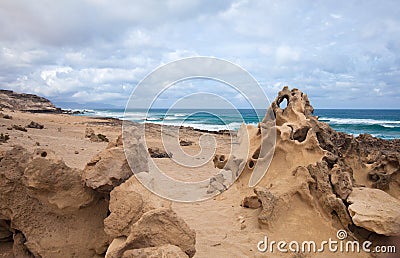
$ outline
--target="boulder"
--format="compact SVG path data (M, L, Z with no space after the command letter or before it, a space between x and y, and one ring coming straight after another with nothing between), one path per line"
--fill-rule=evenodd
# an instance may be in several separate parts
M83 171L82 175L82 179L87 186L98 191L109 193L113 188L119 185L129 178L133 174L130 168L126 159L124 150L121 146L108 148L103 151L95 157L88 163Z
M105 232L109 235L114 238L121 236L128 236L130 232L130 226L139 220L139 219L143 213L144 203L142 196L138 193L134 191L129 190L123 187L119 186L114 189L110 194L110 204L109 206L110 214L104 221Z
M123 243L124 238L119 238L117 244L113 244L108 250L106 254L106 258L113 258L122 257L126 251L130 250L139 249L150 247L161 246L168 244L177 246L191 258L195 253L195 231L189 228L187 224L180 218L170 208L159 208L147 212L134 224L130 227L130 234Z
M347 200L350 204L348 208L351 217L355 225L376 233L388 236L396 236L400 235L400 201L381 190L377 189L365 188L358 187L353 189Z

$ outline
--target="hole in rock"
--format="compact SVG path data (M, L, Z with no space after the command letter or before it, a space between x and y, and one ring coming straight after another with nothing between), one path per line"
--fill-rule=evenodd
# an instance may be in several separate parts
M282 96L282 97L278 99L277 103L278 107L284 110L285 110L287 106L289 101L289 97L286 95Z
M221 162L225 160L225 155L221 155L219 158L219 162L220 160Z
M248 165L249 169L253 169L255 165L255 162L252 160L250 160Z
M258 159L259 157L260 152L260 148L259 148L253 153L252 158L254 159Z
M13 242L13 234L12 230L10 226L11 223L10 220L6 220L0 219L0 235L1 237L0 242Z
M41 155L41 157L46 157L47 156L47 152L42 152Z
M310 128L308 127L304 127L302 128L301 128L295 131L293 135L293 139L299 141L299 142L303 142L306 139L307 135L308 132Z

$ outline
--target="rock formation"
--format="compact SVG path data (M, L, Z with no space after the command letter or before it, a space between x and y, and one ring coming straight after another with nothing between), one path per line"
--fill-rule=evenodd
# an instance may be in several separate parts
M191 258L195 253L195 232L189 228L183 220L178 217L171 209L165 208L159 208L147 212L135 223L131 225L130 232L127 237L120 237L113 241L118 241L118 244L111 245L107 252L106 257L109 258L115 258L127 256L126 252L132 250L169 244L177 246Z
M61 109L55 107L53 103L51 103L48 99L32 94L17 93L9 90L0 90L0 108L5 108L13 110L27 111L36 112L61 112Z
M114 187L119 185L126 180L133 174L126 160L121 138L120 136L115 143L110 143L106 149L92 159L86 166L82 174L82 178L87 186L95 190L109 193Z
M260 212L258 218L260 225L273 229L277 221L289 208L297 203L299 198L312 209L316 211L315 216L322 220L329 219L333 228L347 230L350 236L357 237L358 228L362 227L374 233L389 235L399 235L398 228L398 207L388 209L388 214L376 215L378 208L387 209L380 204L387 202L388 196L398 201L400 194L400 140L387 141L366 135L361 135L357 137L334 131L328 124L318 121L318 117L313 116L313 109L306 94L297 89L291 89L284 87L273 102L265 117L258 127L248 126L242 129L247 129L250 144L249 151L249 157L236 185L241 192L243 197L242 206L256 208L261 203ZM276 142L272 161L265 175L256 188L246 187L257 166L263 163L272 152L269 148L271 140L267 137L273 128L276 132ZM214 159L215 166L222 169L231 168L227 154L217 154ZM352 192L360 186L381 190L365 190L373 200L369 205L364 204L367 200ZM284 100L288 101L286 108L279 107ZM373 191L380 191L379 194L372 194ZM375 221L371 218L377 215ZM370 219L369 223L365 222Z
M13 252L15 257L92 257L108 255L106 257L132 257L138 254L162 254L179 257L192 257L195 252L195 232L170 209L170 203L156 196L145 189L132 174L125 157L121 137L114 142L110 142L107 148L87 164L86 168L82 171L68 167L65 163L50 150L38 148L33 154L18 146L1 154L0 163L0 241L13 242ZM146 168L146 155L137 155L138 163L135 168L139 171ZM146 152L139 138L132 137L132 146L137 146L137 151Z
M108 210L108 202L91 189L84 186L81 182L79 170L68 168L63 161L55 156L50 150L41 149L34 153L29 153L23 148L17 146L2 155L0 165L0 218L3 222L2 231L13 233L14 255L18 256L24 253L37 257L72 257L78 254L85 257L91 257L105 253L109 240L101 226Z

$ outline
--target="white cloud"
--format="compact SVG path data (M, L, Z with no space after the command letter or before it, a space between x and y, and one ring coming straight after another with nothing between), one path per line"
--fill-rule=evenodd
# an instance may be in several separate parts
M343 17L339 14L330 14L331 17L335 19L340 19Z
M278 64L284 64L288 62L297 61L300 59L300 51L295 49L288 46L279 46L276 50L276 60Z

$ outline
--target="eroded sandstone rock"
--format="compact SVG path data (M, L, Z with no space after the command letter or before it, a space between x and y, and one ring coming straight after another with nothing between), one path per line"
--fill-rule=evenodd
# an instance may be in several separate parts
M104 221L105 232L113 238L121 236L128 236L130 232L130 226L136 222L142 216L144 207L144 202L142 196L138 193L134 191L125 189L121 187L118 187L110 193L110 202L109 209L111 213Z
M164 245L157 247L152 247L137 249L125 251L123 255L122 254L122 258L139 258L137 257L149 258L154 257L154 258L158 257L169 258L185 258L190 257L185 253L178 247L173 245L167 244L168 245Z
M175 212L168 208L159 208L147 212L135 223L130 227L130 234L126 239L122 238L118 239L119 243L116 243L107 251L106 258L114 258L123 256L126 251L131 250L164 245L169 244L177 246L191 258L195 253L195 232L189 228L185 222L177 216Z
M37 257L72 257L78 255L84 257L91 257L103 254L108 246L109 238L105 233L102 226L108 210L108 202L100 197L92 190L84 186L80 180L79 171L68 167L49 150L41 149L34 153L29 152L23 148L18 146L2 154L0 161L0 218L10 222L10 232L13 232L14 246L14 255L20 258L22 254L33 255Z
M104 192L108 193L115 187L119 185L129 178L133 174L131 170L125 157L125 153L122 146L118 146L105 149L88 163L83 171L82 175L82 179L87 186L98 191Z
M350 204L348 208L353 221L356 225L364 228L370 231L389 236L396 236L400 235L400 201L381 190L377 189L365 188L354 188L347 200Z

